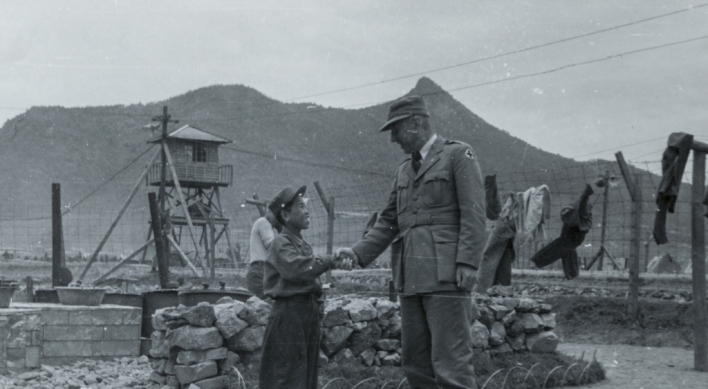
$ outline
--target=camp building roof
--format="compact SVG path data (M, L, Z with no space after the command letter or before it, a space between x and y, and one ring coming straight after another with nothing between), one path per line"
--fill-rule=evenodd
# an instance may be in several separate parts
M233 142L226 139L197 128L187 124L168 134L167 137L172 138L205 142L210 142L224 144ZM161 139L161 135L148 141L148 143L158 143Z

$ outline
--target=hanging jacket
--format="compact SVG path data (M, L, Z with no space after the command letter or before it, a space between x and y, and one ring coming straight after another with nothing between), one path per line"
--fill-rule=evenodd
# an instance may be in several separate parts
M502 285L506 286L511 285L511 266L515 258L514 240L516 233L516 220L521 210L521 206L517 200L517 196L513 193L509 193L498 218L495 223L491 233L487 240L484 250L482 262L480 264L478 275L478 281L474 290L478 293L486 293L487 289L494 285Z
M565 207L561 212L561 218L563 225L561 232L560 237L551 242L538 251L530 260L538 267L542 268L551 264L560 259L563 261L563 268L566 279L571 279L577 277L579 273L579 263L576 248L581 245L584 240L586 235L592 226L592 206L589 202L589 196L594 193L591 186L587 184L584 191L571 207Z
M484 179L485 192L486 204L486 215L487 219L492 220L497 220L501 211L501 207L496 180L496 175L487 175Z
M667 212L674 213L684 170L688 159L693 141L693 135L682 133L673 133L669 136L668 145L663 154L662 159L662 178L656 196L657 210L655 218L653 234L655 240L658 245L668 243L668 238L666 232L666 217Z
M528 239L533 238L537 242L541 242L546 240L545 225L545 221L550 219L551 198L549 189L547 185L542 185L534 188L530 188L524 192L517 195L517 199L522 205L521 218L517 224L517 232L528 236L523 240L524 244Z

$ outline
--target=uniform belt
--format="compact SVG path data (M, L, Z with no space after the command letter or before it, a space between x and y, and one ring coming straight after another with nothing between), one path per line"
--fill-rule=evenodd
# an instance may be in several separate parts
M448 215L442 215L422 214L420 215L414 215L403 220L404 221L399 221L399 228L402 230L416 226L423 225L460 225L460 217L458 214Z

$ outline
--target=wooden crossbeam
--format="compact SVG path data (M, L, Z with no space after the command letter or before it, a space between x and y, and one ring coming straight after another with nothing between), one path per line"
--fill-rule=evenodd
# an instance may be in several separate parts
M99 244L89 261L86 265L77 281L82 281L85 276L92 265L96 261L101 250L107 241L116 226L130 203L135 196L142 183L155 161L158 155L161 155L159 150L150 161L147 167L138 180L130 195L122 207L119 213L106 234Z

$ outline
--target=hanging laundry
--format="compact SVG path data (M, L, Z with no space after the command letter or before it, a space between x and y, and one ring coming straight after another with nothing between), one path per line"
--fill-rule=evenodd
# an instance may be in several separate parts
M576 248L581 245L584 240L587 233L592 226L592 204L588 204L588 199L594 192L591 185L587 184L583 192L575 202L572 207L565 207L561 212L561 219L563 223L560 237L554 240L537 252L530 260L539 268L545 267L561 259L563 262L564 275L568 280L577 277L579 273L579 263Z
M515 257L514 240L517 230L516 223L522 210L521 204L517 200L517 195L511 192L507 196L505 203L486 243L478 274L478 281L475 287L475 292L480 293L486 293L487 289L494 285L501 285L506 286L511 285L511 270Z
M546 220L550 219L551 198L549 189L547 185L542 185L538 187L531 188L520 194L520 201L522 201L523 211L521 214L523 218L520 220L519 229L519 233L527 234L528 238L524 240L524 242L533 237L536 242L541 242L547 240L544 226Z
M545 221L550 218L551 197L548 185L542 185L538 187L533 187L523 192L508 192L502 208L486 243L481 264L478 273L478 281L474 290L479 293L486 293L487 289L494 285L511 286L512 265L516 257L515 243L520 241L521 245L532 238L538 241L546 240L544 227Z
M486 215L487 219L492 220L497 220L501 211L501 207L496 180L496 175L487 175L484 180L486 203Z
M654 224L653 235L655 240L658 245L668 243L668 239L666 231L666 220L667 212L674 213L683 174L693 142L693 135L678 132L680 133L673 133L669 136L668 145L663 154L662 159L662 177L656 197L656 202L658 207L655 218Z

